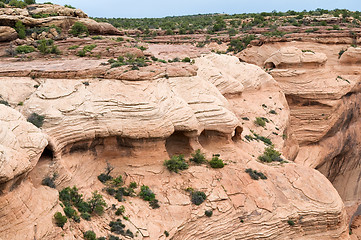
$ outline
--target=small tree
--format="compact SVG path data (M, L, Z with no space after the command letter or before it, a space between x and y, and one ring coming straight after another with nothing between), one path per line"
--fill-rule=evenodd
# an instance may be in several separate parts
M74 36L78 36L82 34L86 34L88 37L89 33L88 28L83 24L79 22L75 22L70 31L68 32Z
M17 32L20 39L24 39L26 37L26 33L25 31L26 29L24 25L21 21L17 21L15 25L15 29Z
M190 161L192 161L198 164L200 164L207 161L206 160L206 159L204 155L200 150L199 148L198 151L197 149L193 155L192 153L192 158L190 158Z
M60 212L56 212L54 215L55 221L57 226L63 228L63 227L67 221L67 217L62 215Z
M106 207L107 206L105 201L104 200L102 195L97 192L99 191L95 191L92 193L92 197L87 201L90 207L90 211L93 212L98 213L96 214L101 215L104 211L104 207Z
M35 4L37 2L34 0L24 0L25 3L29 5L31 4Z
M86 231L84 234L84 239L89 240L96 240L96 235L93 231L89 230L90 231Z

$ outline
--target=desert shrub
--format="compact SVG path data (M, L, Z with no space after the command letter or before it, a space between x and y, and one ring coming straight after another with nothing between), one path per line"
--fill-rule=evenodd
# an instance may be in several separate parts
M72 29L68 32L74 36L79 36L83 34L85 34L87 37L89 34L89 32L87 27L83 24L79 22L75 22L71 28Z
M93 231L89 230L90 231L86 231L84 234L84 239L87 240L96 240L96 235Z
M295 224L295 222L291 220L288 220L287 222L290 226L294 226Z
M149 202L150 208L151 206L153 210L154 209L160 208L159 201L156 199L152 200Z
M19 0L12 0L8 3L11 7L12 6L16 8L24 8L28 5L24 2Z
M6 106L10 106L10 104L5 100L0 100L0 104L2 104Z
M166 166L169 171L173 172L178 173L179 170L183 170L188 169L189 166L188 165L185 161L184 157L181 153L181 155L175 155L169 160L164 161L164 165Z
M119 216L120 215L124 214L125 210L125 208L123 205L119 207L115 213L115 215Z
M245 172L249 174L252 179L255 180L264 179L264 180L268 178L261 172L259 172L250 168L248 169L246 169Z
M278 113L274 110L270 110L270 112L268 113L276 115Z
M137 183L135 182L131 182L129 186L129 188L136 189L137 187Z
M266 123L270 122L269 121L267 118L261 117L256 117L256 120L254 121L255 125L262 126L260 127L265 127Z
M67 49L72 50L79 48L79 45L74 45L72 46L71 46Z
M111 228L111 232L118 234L125 235L125 229L124 231L125 226L122 222L121 219L117 219L116 221L111 221L109 224L109 225Z
M198 205L202 204L206 199L206 194L204 192L198 191L193 191L191 194L191 200L193 204Z
M24 0L25 3L29 5L31 4L35 4L37 2L34 0Z
M91 215L90 214L86 212L82 212L80 216L82 218L87 221L90 221L91 219Z
M207 210L206 209L205 214L207 217L211 217L213 215L213 211L211 210Z
M277 150L275 150L273 146L270 146L266 148L263 154L264 155L259 156L258 159L263 162L267 162L268 163L276 161L278 162L282 162L284 160L279 156L281 156L281 152L280 154Z
M53 174L53 176L51 177L48 176L43 179L42 181L42 185L47 186L51 188L55 188L54 189L56 188L55 180L57 176L57 174Z
M94 40L101 40L104 38L100 36L92 36L91 38Z
M47 39L37 40L38 47L37 47L40 52L45 55L46 54L58 54L56 55L62 54L56 45L54 45L54 41L51 39L45 40Z
M228 51L231 52L237 53L245 49L251 41L255 39L255 36L253 35L248 35L240 39L232 39L230 42L228 46Z
M77 52L77 56L81 57L85 57L86 55L86 51L82 50L81 50Z
M0 2L0 8L5 8L5 4L2 2Z
M71 8L71 9L75 9L76 8L70 5L65 4L64 7Z
M117 37L116 41L119 42L125 41L124 40L124 38L122 37Z
M86 52L90 52L95 48L98 46L96 44L92 44L90 45L85 45L83 48L84 51Z
M17 32L20 39L25 39L26 35L26 31L25 31L26 29L24 25L21 21L17 21L15 25L15 29Z
M191 59L189 57L185 57L182 61L183 62L191 62Z
M345 52L348 50L346 49L347 50L341 49L338 54L338 56L339 60L344 53Z
M44 122L45 116L37 114L38 113L32 113L27 119L27 121L31 123L37 127L40 128L42 127Z
M250 137L252 141L253 140L255 140L259 141L259 140L263 142L267 145L272 145L272 141L268 138L257 134L255 133L251 130L252 133L254 137L253 137L249 135L246 136L246 139L249 140L251 140L249 139Z
M91 213L92 212L95 212L96 214L101 215L104 211L104 207L106 207L106 203L103 198L103 196L96 191L94 191L91 198L87 200L88 205L89 204Z
M31 46L26 45L22 45L22 46L15 47L17 48L15 49L16 53L21 53L25 54L30 53L35 51L35 48Z
M139 195L143 200L147 201L151 201L155 199L155 195L148 186L144 185L141 188L141 190L139 194Z
M201 153L201 152L199 149L195 151L196 152L192 154L192 158L189 159L189 160L198 164L200 164L206 162L206 159L203 153Z
M71 206L67 206L64 208L64 212L65 214L68 218L72 218L77 215L77 213L75 209L74 210Z
M112 185L115 186L121 186L123 184L123 180L121 175L120 174L117 178L113 178L112 181Z
M109 235L109 240L120 240L120 238L116 236L112 235Z
M170 235L168 231L164 231L164 235L167 237L169 237L169 235Z
M57 226L63 228L63 227L67 221L67 217L62 215L60 212L56 212L54 215L55 222Z
M225 164L224 164L223 160L219 158L219 155L213 155L212 159L210 160L212 161L209 161L210 166L213 168L223 168Z

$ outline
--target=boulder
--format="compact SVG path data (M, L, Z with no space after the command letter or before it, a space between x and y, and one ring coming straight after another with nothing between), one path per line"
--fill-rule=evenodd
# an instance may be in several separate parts
M4 42L11 41L17 38L18 36L16 30L10 27L4 26L0 26L0 42Z

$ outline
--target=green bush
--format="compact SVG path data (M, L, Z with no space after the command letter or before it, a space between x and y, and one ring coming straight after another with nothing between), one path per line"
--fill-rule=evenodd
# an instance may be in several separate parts
M122 222L121 219L117 219L116 221L111 221L109 224L109 225L111 228L111 232L118 234L125 235L125 229L124 231L125 226Z
M27 5L25 2L17 0L12 0L8 3L11 7L12 6L16 8L25 8Z
M206 209L205 214L207 217L211 217L213 215L213 211L211 210L207 210Z
M87 240L96 240L96 235L93 231L89 230L90 231L86 231L84 234L84 239Z
M275 150L273 146L270 146L266 148L263 154L264 155L259 156L258 159L263 162L267 162L268 163L276 161L278 162L282 162L284 160L279 156L281 156L281 152L280 154L277 150Z
M256 117L256 120L254 121L255 125L262 126L260 127L265 127L266 123L267 121L268 123L268 119L261 117Z
M86 51L82 50L80 50L79 52L78 50L77 56L81 57L85 57L86 55Z
M141 188L141 190L139 194L139 195L143 200L147 201L151 201L155 199L155 194L151 191L149 187L145 185L144 184Z
M112 177L106 174L103 173L98 176L98 180L103 183L104 183L112 179Z
M346 49L347 50L341 49L339 52L338 56L339 60L344 53L345 52L348 50Z
M72 218L77 215L77 213L75 209L74 210L71 206L67 206L64 208L64 212L65 214L68 218Z
M51 39L45 40L47 39L42 39L44 40L39 40L37 41L38 47L37 47L40 52L45 55L46 54L58 54L56 55L62 54L56 45L54 45L54 41Z
M119 216L120 215L124 214L125 210L125 208L122 204L121 208L120 206L115 213L115 215Z
M245 172L249 174L252 179L255 180L263 179L264 180L268 178L261 172L257 172L257 171L250 168L248 169L246 169Z
M57 226L63 228L63 227L67 221L67 217L62 215L60 212L56 212L54 215L55 221Z
M79 45L74 45L72 46L71 46L67 49L72 50L79 48Z
M288 220L287 222L290 226L294 226L295 224L295 222L291 220Z
M29 5L31 4L35 4L37 2L34 0L24 0L25 3Z
M25 39L26 35L26 29L24 25L21 21L17 21L15 25L15 29L17 32L20 39Z
M159 201L156 199L152 200L149 202L150 208L151 206L153 210L154 209L160 208Z
M76 8L70 5L65 4L64 7L71 8L72 9L76 9Z
M203 153L202 154L199 148L198 150L194 151L196 152L192 154L192 158L189 159L189 160L198 164L202 164L202 163L206 162L206 159Z
M129 186L129 188L136 189L137 187L137 183L135 182L131 182Z
M191 193L191 200L193 204L198 205L202 204L206 199L206 194L203 192L199 191L195 191Z
M87 221L90 221L91 219L91 215L90 214L86 212L82 212L80 216L82 218Z
M112 235L110 235L109 238L109 240L120 240L120 238L116 236Z
M167 237L169 237L169 235L170 235L168 231L164 231L164 235Z
M40 128L42 127L44 122L45 116L40 115L36 113L32 113L27 119L27 121L31 123L37 127Z
M94 191L91 198L87 200L87 204L88 203L90 208L90 212L94 212L99 215L101 215L104 211L104 207L106 207L107 206L105 200L104 202L103 196L96 191Z
M89 32L87 27L83 24L79 22L75 22L71 28L72 29L68 32L74 36L79 36L83 34L85 34L87 37L89 34Z
M183 59L182 62L191 62L191 59L188 57L187 57Z
M219 155L213 155L212 159L209 163L212 168L223 168L225 164L224 164L223 160L219 158Z
M189 168L188 164L186 163L183 155L175 155L169 160L164 161L164 165L166 166L168 170L173 172L178 173L179 170L184 170Z

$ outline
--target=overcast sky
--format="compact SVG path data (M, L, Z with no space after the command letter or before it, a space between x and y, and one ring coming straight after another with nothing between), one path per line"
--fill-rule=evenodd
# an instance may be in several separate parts
M224 13L231 14L238 13L261 12L269 12L273 10L281 11L294 10L298 11L307 10L313 10L317 8L329 9L342 8L361 11L361 0L276 0L259 0L255 1L237 0L178 0L176 1L168 0L100 0L102 1L93 0L50 0L52 2L61 5L68 4L81 9L92 17L109 17L132 18L157 17L174 16L209 13ZM38 3L48 2L49 0L37 0Z

